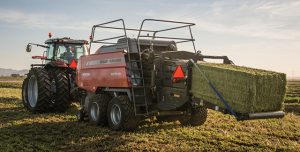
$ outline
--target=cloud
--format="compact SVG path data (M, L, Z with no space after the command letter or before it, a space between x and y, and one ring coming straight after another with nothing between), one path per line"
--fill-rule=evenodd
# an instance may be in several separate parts
M289 0L285 1L281 1L275 0L277 1L268 1L264 3L256 9L262 11L269 14L270 15L282 16L289 17L300 17L300 1Z
M215 1L202 3L188 2L171 5L165 5L166 2L157 1L157 8L152 7L145 9L140 14L140 16L174 20L182 20L196 23L196 30L200 30L204 31L249 37L268 39L291 40L300 40L300 1L288 0L283 1L279 0L274 0L270 1L266 0L252 0L246 1L229 0L225 1ZM92 18L85 18L82 20L73 20L65 14L59 14L27 13L15 10L4 9L0 9L0 22L21 25L31 28L47 28L60 29L83 30L89 29L94 24L99 21ZM174 10L176 5L181 8Z
M69 17L62 14L52 14L33 13L35 14L21 12L21 11L5 9L0 9L0 22L2 22L12 24L16 24L22 26L24 26L30 28L43 28L62 29L83 30L89 29L93 23L96 23L93 21L84 21L78 22L70 21ZM67 25L67 27L65 23L69 23Z
M203 9L198 9L199 5L185 5L180 9L175 12L155 13L151 12L146 13L151 16L176 20L180 20L184 19L186 21L193 22L197 24L195 28L198 30L242 36L269 39L294 40L300 40L300 1L263 1L259 0L243 1L229 0L227 1L215 1L211 3Z
M205 26L206 29L214 31L214 30L221 31L228 33L237 34L245 36L264 38L271 39L276 39L295 40L300 38L299 18L300 8L300 3L296 1L240 1L233 4L228 4L223 1L218 1L213 3L211 16L208 18L204 18L204 22L209 26ZM299 16L296 19L295 16Z

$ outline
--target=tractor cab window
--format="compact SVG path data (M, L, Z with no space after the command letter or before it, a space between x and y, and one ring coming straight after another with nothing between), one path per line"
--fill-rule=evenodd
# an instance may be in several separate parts
M50 62L48 61L52 59L54 54L54 45L53 44L49 44L47 49L46 52L47 59L49 59L49 60L47 60L46 59L46 64L48 62Z
M56 50L57 50L56 53L56 58L59 59L63 60L68 64L70 64L73 59L75 59L77 61L80 56L84 54L84 50L85 51L83 46L82 45L66 44L59 44L61 45L57 45Z
M78 60L80 56L84 55L86 53L84 53L86 50L84 46L82 45L77 45L79 46L74 46L75 52L74 50L75 55L74 53L75 57L75 59Z
M56 55L57 59L65 60L64 61L69 64L72 60L73 58L74 60L74 46L70 45L59 45L58 44L57 49Z

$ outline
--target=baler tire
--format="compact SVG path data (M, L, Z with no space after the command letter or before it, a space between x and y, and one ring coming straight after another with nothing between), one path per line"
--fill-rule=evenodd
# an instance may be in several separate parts
M199 126L204 124L207 118L207 108L202 106L201 107L197 107L191 108L191 113L190 115L186 115L182 116L179 120L182 125L189 126Z
M95 94L91 96L89 100L88 111L88 116L90 123L94 124L95 125L103 125L101 126L107 125L107 111L108 103L111 99L111 97L107 94ZM91 106L96 106L98 113L91 113L94 111L92 111L94 107Z
M65 71L61 69L57 68L54 68L49 70L50 74L51 72L51 79L55 81L56 93L54 93L52 94L52 98L54 102L54 106L53 107L56 112L65 112L69 107L71 103L70 95L69 82L68 77Z
M128 131L133 130L137 128L139 122L139 118L135 116L135 114L134 107L132 103L126 95L121 95L116 97L115 97L109 102L107 111L109 127L113 130L123 130ZM112 108L114 108L117 107L121 110L120 113L120 118L119 123L116 123L113 119Z
M29 107L27 109L33 113L45 113L51 111L52 107L50 98L51 96L51 86L50 79L48 75L48 72L43 68L32 68L29 72L28 76L27 77L28 79L26 93L28 101L27 107ZM36 89L31 86L36 84L37 86L36 91L38 92L36 95L36 101L32 101L33 99L34 94L33 93L34 90L29 91L31 90L29 89ZM31 95L27 94L31 91ZM35 102L34 105L32 105L33 103L31 102Z
M28 100L27 90L28 86L28 77L26 77L23 82L22 85L22 103L25 109L28 110L29 110L28 103L29 105Z

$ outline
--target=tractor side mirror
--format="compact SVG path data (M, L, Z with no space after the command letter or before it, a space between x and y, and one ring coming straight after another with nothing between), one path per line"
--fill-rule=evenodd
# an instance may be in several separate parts
M31 49L32 47L29 43L26 48L26 52L31 52Z

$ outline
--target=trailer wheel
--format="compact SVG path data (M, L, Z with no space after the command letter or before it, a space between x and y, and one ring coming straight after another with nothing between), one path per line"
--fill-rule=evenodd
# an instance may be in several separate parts
M32 68L29 72L28 77L25 79L29 79L28 80L27 84L22 90L26 92L24 96L23 94L24 100L24 104L27 105L27 109L32 112L34 113L39 112L49 112L50 109L51 111L51 104L50 100L51 94L51 88L50 79L46 70L42 68Z
M108 103L111 99L111 97L107 94L95 94L91 96L89 100L88 110L88 114L89 120L92 124L99 125L106 125L107 123L107 109Z
M48 71L51 73L52 92L52 98L54 105L54 110L58 112L65 112L69 107L71 103L70 94L69 83L67 75L65 71L61 69L57 68L53 68Z
M112 130L131 130L135 129L138 125L139 119L135 115L133 104L130 101L128 97L129 96L122 95L121 96L115 97L109 102L108 107L107 113L108 117L108 121L109 125Z
M28 110L29 110L28 103L28 97L27 93L28 83L28 78L25 78L22 85L22 103L24 107Z
M187 125L196 126L203 125L205 122L207 118L207 108L202 106L200 107L191 108L190 113L190 115L186 115L182 116L179 120L182 125Z

